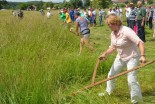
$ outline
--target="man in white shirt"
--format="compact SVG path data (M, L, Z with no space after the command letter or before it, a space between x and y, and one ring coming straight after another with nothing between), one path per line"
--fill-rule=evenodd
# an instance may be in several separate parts
M50 18L52 14L51 14L50 10L49 10L46 15L47 15L47 18Z
M100 26L103 25L103 20L102 19L104 15L104 14L103 10L99 9L99 20Z
M129 6L127 4L125 8L126 14L126 19L128 28L129 26L129 19L128 18L131 10Z
M122 14L123 12L121 8L119 8L120 13L119 14L119 15L122 19Z

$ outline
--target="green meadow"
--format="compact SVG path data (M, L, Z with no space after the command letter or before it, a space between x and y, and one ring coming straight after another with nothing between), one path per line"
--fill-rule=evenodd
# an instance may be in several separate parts
M46 16L41 16L38 11L24 11L24 18L20 19L12 15L11 11L5 10L0 12L0 104L130 104L130 96L127 81L127 75L117 78L117 81L114 93L110 96L101 97L97 94L104 91L106 86L106 82L90 89L77 94L78 95L73 96L72 93L85 86L91 84L91 79L95 65L96 61L103 51L109 47L110 43L110 30L105 24L102 26L90 27L91 32L91 36L90 40L95 50L92 53L86 46L81 55L78 55L80 42L80 38L76 36L68 30L67 26L63 24L60 20L58 16L58 11L52 11L53 15L50 19L46 18ZM155 104L155 63L147 66L139 69L138 77L142 92L144 101L144 104ZM145 43L146 53L146 57L148 61L155 59L155 38L152 38L153 30L149 30L146 26L146 38L147 42ZM109 70L116 55L114 52L106 61L101 62L97 72L96 82L106 78ZM123 19L123 24L126 25L125 19ZM123 71L127 70L125 67Z

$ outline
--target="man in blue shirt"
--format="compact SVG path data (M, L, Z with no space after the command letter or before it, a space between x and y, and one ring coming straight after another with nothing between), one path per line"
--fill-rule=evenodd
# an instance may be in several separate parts
M70 16L72 21L76 20L74 18L74 10L72 8L70 11Z

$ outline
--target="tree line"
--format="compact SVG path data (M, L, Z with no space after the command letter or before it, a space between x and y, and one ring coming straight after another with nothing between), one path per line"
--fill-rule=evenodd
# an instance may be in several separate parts
M48 7L57 9L66 7L69 8L80 8L78 7L83 8L91 7L98 8L107 8L111 6L112 5L112 1L110 0L85 0L84 4L82 1L83 0L71 0L68 2L64 2L67 0L63 0L65 1L62 3L45 2L41 1L43 0L39 1L23 2L8 2L5 0L0 0L0 9L18 9L25 10L29 7L33 5L37 7L37 10L44 9L46 9ZM139 0L130 0L126 2L126 4L130 2L136 3ZM153 0L148 0L148 3L151 4L153 3Z
M48 7L57 9L60 8L65 8L63 7L72 8L84 8L92 6L95 7L99 7L103 8L107 7L111 4L111 0L92 0L94 1L89 0L85 0L84 4L82 1L83 0L70 0L69 2L65 2L65 0L64 1L63 3L59 3L47 2L43 2L42 0L40 1L24 2L8 2L5 0L0 0L0 9L18 9L25 10L29 7L33 5L35 5L37 8L37 10L44 9L46 9Z

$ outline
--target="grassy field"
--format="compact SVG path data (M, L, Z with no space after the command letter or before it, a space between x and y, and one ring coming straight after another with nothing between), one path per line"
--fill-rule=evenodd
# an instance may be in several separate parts
M105 25L103 26L90 27L91 31L91 38L90 40L94 47L96 51L92 52L85 48L80 56L78 56L79 48L79 38L70 32L68 30L66 26L62 24L58 17L58 11L53 11L53 15L49 20L45 16L41 16L39 12L24 11L24 18L21 20L11 15L11 11L0 11L0 104L130 104L130 99L126 76L124 76L117 78L117 82L115 90L112 96L100 97L99 98L98 93L105 90L106 82L100 85L91 89L78 94L76 96L72 96L71 93L77 90L86 85L91 83L91 79L94 67L97 59L100 54L106 49L107 49L110 43L110 31ZM155 104L155 69L155 63L146 67L140 69L138 76L142 91L144 100L144 104ZM154 46L155 42L155 38L152 38L153 30L149 30L146 26L146 36L147 42L145 43L147 60L155 59L155 50ZM106 78L107 74L112 63L115 57L116 53L108 57L106 61L101 63L99 67L96 80L100 80Z

